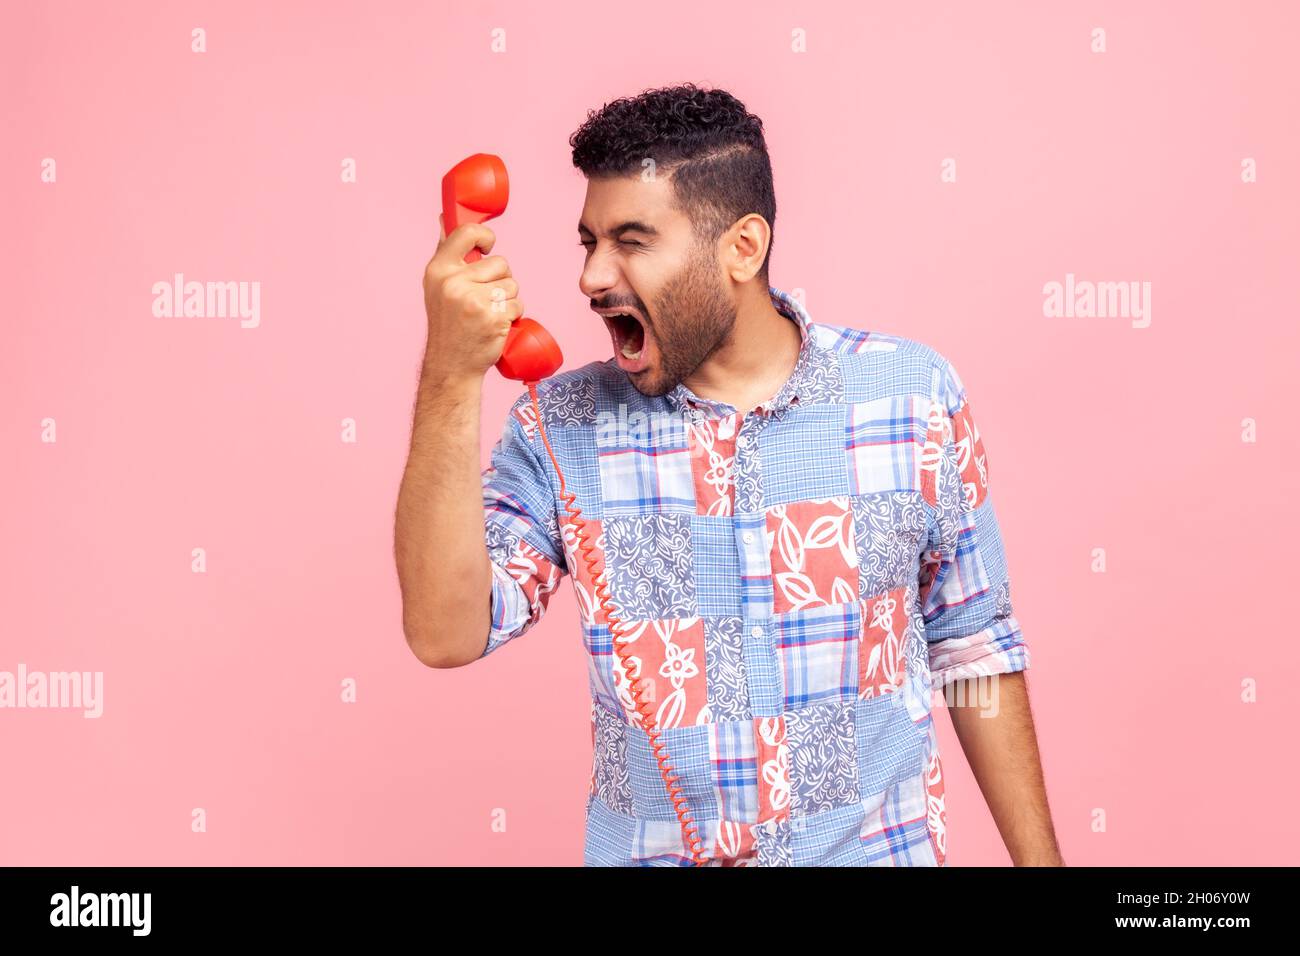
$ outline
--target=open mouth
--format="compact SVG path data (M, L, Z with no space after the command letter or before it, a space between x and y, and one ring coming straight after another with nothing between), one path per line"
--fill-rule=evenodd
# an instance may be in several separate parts
M637 313L630 311L614 311L601 314L610 332L614 350L620 367L629 372L641 371L647 365L647 341L646 328Z

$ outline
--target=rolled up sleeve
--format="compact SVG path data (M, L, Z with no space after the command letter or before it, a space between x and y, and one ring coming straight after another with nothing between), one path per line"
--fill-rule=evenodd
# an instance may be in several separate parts
M492 568L491 627L482 658L529 631L543 616L550 599L566 572L552 486L536 449L535 427L532 423L532 407L525 394L514 405L482 476L485 540Z
M1025 670L1029 665L1029 650L1011 605L1009 573L999 525L989 488L988 457L962 381L952 363L944 359L936 367L923 470L923 488L931 510L927 548L921 557L919 584L933 686L935 690L960 679Z

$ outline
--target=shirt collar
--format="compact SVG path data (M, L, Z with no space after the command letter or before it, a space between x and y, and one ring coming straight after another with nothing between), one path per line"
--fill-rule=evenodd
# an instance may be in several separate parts
M811 331L812 321L805 307L789 294L773 286L769 286L769 294L773 307L780 313L795 323L800 333L800 348L795 368L791 375L771 399L756 406L754 410L761 414L780 414L793 403L798 403L809 387L816 343ZM695 419L702 413L710 417L722 417L734 414L739 410L729 403L699 397L683 383L679 383L664 396L672 406Z

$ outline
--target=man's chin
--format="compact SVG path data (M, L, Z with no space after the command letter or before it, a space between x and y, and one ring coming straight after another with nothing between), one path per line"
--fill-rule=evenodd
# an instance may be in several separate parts
M638 392L647 397L659 397L669 392L675 387L675 383L665 381L659 368L652 365L638 372L625 373L633 386Z

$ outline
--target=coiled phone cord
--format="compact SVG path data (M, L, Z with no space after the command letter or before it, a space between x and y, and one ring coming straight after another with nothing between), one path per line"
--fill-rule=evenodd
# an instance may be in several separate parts
M628 678L636 712L640 716L642 728L647 735L691 853L692 865L703 865L707 859L687 802L663 744L659 739L660 732L654 725L653 706L642 700L641 679L631 680L632 669L629 663L630 650L618 640L624 633L625 624L615 615L607 583L600 581L594 544L588 540L584 521L574 493L567 491L563 474L549 441L538 402L536 383L528 381L527 385L543 442L559 478L560 495L573 526L578 550L589 571L601 609L605 611L613 637L612 646L622 662Z

